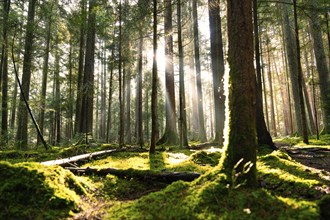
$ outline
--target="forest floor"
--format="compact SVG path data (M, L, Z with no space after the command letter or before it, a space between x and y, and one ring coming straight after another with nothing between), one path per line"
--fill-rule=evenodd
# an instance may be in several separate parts
M311 139L309 145L303 144L300 138L289 137L274 140L279 150L273 151L266 147L259 147L258 152L258 161L257 165L259 186L255 189L249 190L235 183L229 184L228 179L234 180L239 174L233 170L232 176L227 176L219 172L218 165L223 149L209 144L191 144L190 149L180 149L174 146L164 146L158 149L154 156L149 156L148 150L132 147L120 151L115 145L106 144L91 146L84 145L61 147L54 147L48 151L42 149L27 151L19 151L11 149L0 149L0 206L2 210L0 214L0 219L329 219L330 213L330 136L322 136L320 140ZM158 177L158 174L171 173L177 172L199 173L203 175L191 182L177 181L170 183ZM40 163L56 159L71 158L75 156L100 151L108 152L106 154L88 157L81 161L69 162L62 166L46 166ZM124 175L118 176L112 174L88 173L72 174L66 167L73 169L92 170L106 170L110 168L123 171ZM156 175L156 179L150 178L150 175Z

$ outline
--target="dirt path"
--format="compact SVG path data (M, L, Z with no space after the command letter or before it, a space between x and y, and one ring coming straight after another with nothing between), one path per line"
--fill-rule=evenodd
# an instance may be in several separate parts
M301 163L305 165L313 168L330 172L330 150L319 146L304 147L294 146L285 146L278 144L277 143L277 147L280 149L284 149L292 158Z

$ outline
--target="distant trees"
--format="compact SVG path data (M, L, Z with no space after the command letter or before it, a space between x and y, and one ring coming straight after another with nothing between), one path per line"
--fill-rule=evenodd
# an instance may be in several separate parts
M1 139L3 143L14 144L20 149L29 149L28 145L40 145L42 141L29 119L22 96L18 97L17 80L13 78L14 68L8 57L13 57L22 82L24 93L40 129L50 144L57 145L88 142L92 134L96 142L116 142L121 146L128 144L137 144L142 147L147 143L177 145L188 146L190 140L205 142L208 138L221 145L224 134L224 91L227 86L224 82L224 74L227 64L225 48L230 40L221 32L229 19L222 14L237 1L229 1L225 4L218 0L198 1L163 1L137 0L136 4L131 1L112 1L80 0L68 10L59 0L45 1L7 1L2 1L1 44ZM329 42L325 1L291 2L253 1L256 73L256 126L258 144L274 145L270 134L276 135L314 135L317 129L329 134ZM296 3L297 20L295 24L293 3ZM302 114L306 108L305 119Z

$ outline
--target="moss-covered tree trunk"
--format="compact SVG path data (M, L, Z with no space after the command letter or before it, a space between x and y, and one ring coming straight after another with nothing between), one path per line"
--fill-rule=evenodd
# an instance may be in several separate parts
M236 169L236 173L242 171L243 165L249 162L253 164L249 172L240 176L241 181L246 180L246 185L251 187L256 186L256 107L256 80L254 72L253 55L253 40L252 9L252 0L227 0L227 17L228 39L228 60L230 69L228 82L229 84L227 100L227 112L225 144L226 149L221 160L223 169L230 177L235 166L243 158L242 164Z

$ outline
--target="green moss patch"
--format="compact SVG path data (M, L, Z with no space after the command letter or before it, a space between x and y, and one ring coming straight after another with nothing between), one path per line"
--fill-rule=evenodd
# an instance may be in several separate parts
M108 210L105 219L318 219L323 216L327 216L327 203L328 199L325 195L330 184L327 178L322 177L321 173L310 169L296 162L284 151L273 151L266 149L259 149L258 165L258 179L260 184L257 188L248 190L242 186L238 188L229 185L231 177L219 172L219 166L208 172L198 179L191 183L179 181L172 184L163 190L146 195L137 200L128 202L118 202ZM189 157L198 161L208 155L200 152Z
M82 204L80 196L87 194L82 182L70 172L60 167L46 167L37 163L25 163L11 164L7 162L0 162L0 204L1 210L0 215L0 219L56 219L64 217L79 211L82 209Z

